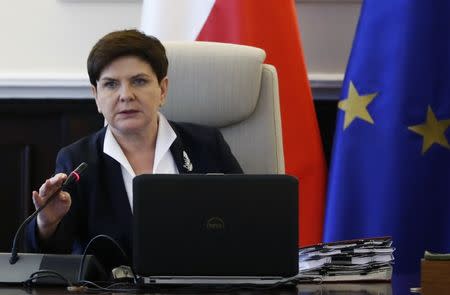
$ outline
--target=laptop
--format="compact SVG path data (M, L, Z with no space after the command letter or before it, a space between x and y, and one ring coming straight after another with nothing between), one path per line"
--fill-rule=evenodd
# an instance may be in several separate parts
M273 284L298 274L298 182L296 178L285 175L237 175L183 174L177 175L162 174L158 175L140 175L133 179L133 264L135 272L145 284Z

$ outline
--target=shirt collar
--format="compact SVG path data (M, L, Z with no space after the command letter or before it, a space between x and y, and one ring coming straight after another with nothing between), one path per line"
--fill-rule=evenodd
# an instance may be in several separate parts
M164 115L158 112L158 116L159 120L155 151L154 161L153 166L153 173L156 172L161 160L167 152L170 152L170 147L175 140L177 136L175 132L172 128L167 120ZM132 168L128 160L124 154L120 146L115 138L112 133L108 125L104 139L103 152L111 157L121 164L130 175L135 176L135 173Z

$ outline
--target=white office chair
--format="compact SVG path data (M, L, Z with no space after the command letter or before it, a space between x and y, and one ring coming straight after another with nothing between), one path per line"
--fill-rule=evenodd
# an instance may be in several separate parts
M266 55L262 49L253 47L230 44L207 42L165 42L169 61L169 89L167 102L162 111L169 120L196 123L219 128L230 146L232 151L241 165L245 173L256 173L279 174L284 173L284 164L277 75L274 67L263 63Z

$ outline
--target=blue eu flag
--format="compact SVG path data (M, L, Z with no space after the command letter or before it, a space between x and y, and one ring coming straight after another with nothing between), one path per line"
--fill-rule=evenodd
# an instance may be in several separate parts
M420 259L426 250L441 252L450 252L450 32L450 1L444 0L429 1L423 0L366 0L363 4L350 58L343 85L342 97L338 104L338 115L330 173L324 236L325 242L347 239L391 235L396 246L394 273L420 273Z

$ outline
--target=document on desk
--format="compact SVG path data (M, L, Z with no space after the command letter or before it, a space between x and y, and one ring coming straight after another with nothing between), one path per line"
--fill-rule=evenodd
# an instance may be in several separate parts
M395 249L392 245L392 239L389 237L372 238L342 241L330 243L323 243L299 249L299 277L304 276L309 276L319 278L323 281L372 281L376 280L385 281L389 281L392 276L392 267L394 260L393 254Z

